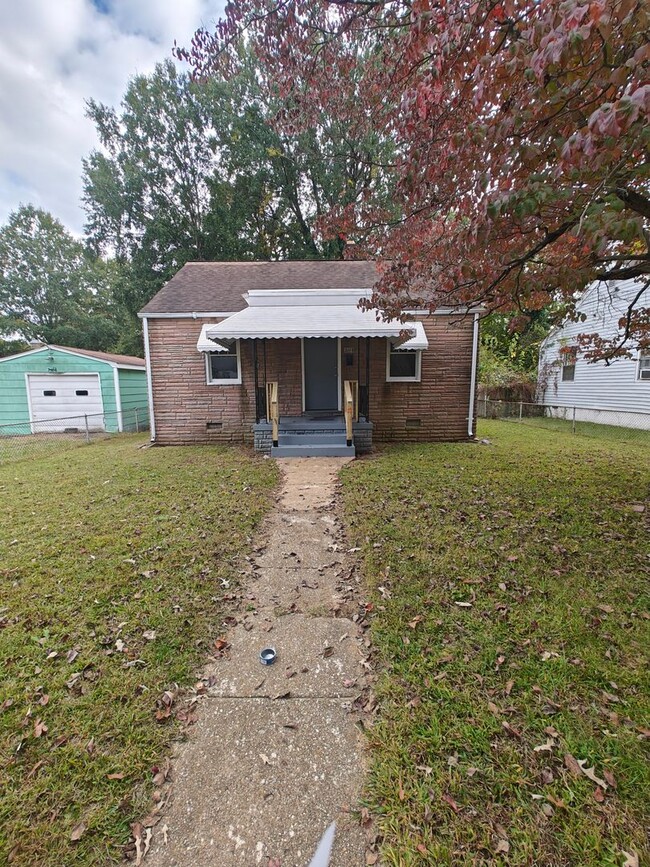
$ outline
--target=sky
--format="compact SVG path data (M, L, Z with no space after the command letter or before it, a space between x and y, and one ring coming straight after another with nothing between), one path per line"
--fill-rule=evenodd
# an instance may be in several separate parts
M85 117L85 101L90 98L118 107L130 77L151 71L156 63L170 56L174 41L186 46L199 25L210 27L219 17L224 0L0 0L0 216L1 225L18 206L30 203L50 211L78 236L83 231L84 213L81 206L82 184L82 159L98 146L93 124Z

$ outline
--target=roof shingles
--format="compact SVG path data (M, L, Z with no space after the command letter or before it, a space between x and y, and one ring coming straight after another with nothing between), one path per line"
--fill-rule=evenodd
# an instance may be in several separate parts
M188 262L148 303L140 312L140 316L153 316L162 314L223 313L237 312L245 308L244 294L251 290L281 290L372 289L379 276L375 262L358 260L343 261L302 260L275 262Z

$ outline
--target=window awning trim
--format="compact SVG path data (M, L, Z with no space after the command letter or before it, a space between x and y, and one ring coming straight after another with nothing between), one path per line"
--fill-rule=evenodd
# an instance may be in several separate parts
M200 335L197 344L197 350L200 352L230 352L231 347L224 342L225 341L218 342L208 337L206 331L213 325L209 323L202 326Z

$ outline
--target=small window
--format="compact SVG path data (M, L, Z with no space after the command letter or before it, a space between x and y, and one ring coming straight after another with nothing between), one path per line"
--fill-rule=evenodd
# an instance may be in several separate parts
M641 380L646 380L650 381L650 349L646 350L640 350L639 356L638 379Z
M88 390L81 389L75 391L76 396L88 396L89 393Z
M421 363L421 350L416 350L400 349L389 342L388 345L387 368L387 381L408 382L413 382L420 381Z
M562 363L562 375L561 377L563 382L573 382L575 378L575 369L577 354L577 347L573 346L569 347L565 347L560 350Z
M56 391L54 390L44 390L42 394L46 397L55 397L56 395Z
M215 384L237 384L241 383L241 374L238 341L225 351L207 353L207 373L208 383Z

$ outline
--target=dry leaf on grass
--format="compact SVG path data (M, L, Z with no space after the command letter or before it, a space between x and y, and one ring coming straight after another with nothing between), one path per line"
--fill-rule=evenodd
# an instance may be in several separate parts
M85 822L81 821L74 827L70 835L70 841L77 842L81 838L87 829Z
M634 852L628 852L623 850L621 854L626 857L622 867L639 867L639 856Z
M596 776L594 767L586 768L587 760L577 760L570 754L564 755L564 763L568 770L575 776L583 775L599 786L605 791L608 787L608 783Z

